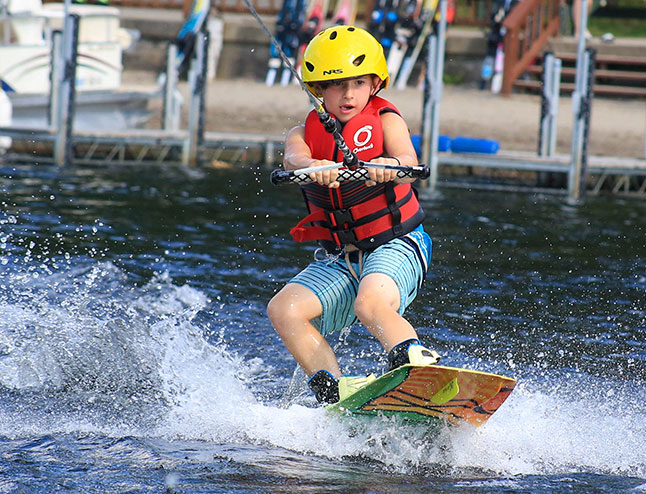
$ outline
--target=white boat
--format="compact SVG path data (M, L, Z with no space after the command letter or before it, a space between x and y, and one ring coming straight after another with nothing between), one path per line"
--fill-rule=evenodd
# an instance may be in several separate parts
M12 122L12 106L11 102L6 94L2 88L0 88L0 127L9 126ZM0 135L0 155L4 153L6 149L11 148L12 140L8 137Z
M80 5L72 4L69 12L79 15L79 40L77 61L75 130L94 130L127 128L139 126L148 116L146 109L148 99L159 94L123 91L121 87L122 61L122 51L132 40L130 33L120 27L119 9L113 7L92 5ZM64 3L48 3L43 5L40 0L4 0L0 0L0 80L13 105L13 126L28 127L41 127L47 125L47 110L49 99L53 31L63 29Z

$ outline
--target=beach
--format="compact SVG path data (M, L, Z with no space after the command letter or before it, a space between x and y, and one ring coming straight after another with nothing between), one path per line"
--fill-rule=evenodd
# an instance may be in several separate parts
M501 150L536 151L538 146L541 97L533 94L517 94L507 97L479 90L469 85L448 85L444 85L440 109L440 133L451 137L464 136L499 141ZM291 127L301 124L309 108L309 99L298 85L267 87L263 82L246 79L215 80L208 83L206 131L249 133L267 135L285 135ZM589 148L590 155L596 155L644 158L646 130L646 100L597 97L592 102ZM404 90L386 89L379 94L399 107L413 135L421 133L422 105L422 91L412 86ZM569 153L573 118L571 99L568 94L560 97L558 112L557 153ZM155 85L156 74L149 72L125 71L123 84L129 88ZM147 126L158 129L161 121L161 98L150 103L153 115ZM184 102L188 101L187 82L181 82L179 88L184 96ZM184 103L184 114L188 107Z

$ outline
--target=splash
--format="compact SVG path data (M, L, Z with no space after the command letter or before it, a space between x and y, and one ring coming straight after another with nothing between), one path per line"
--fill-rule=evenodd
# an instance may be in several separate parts
M481 475L507 476L520 475L549 475L576 472L641 477L646 476L646 459L642 446L646 431L643 406L636 406L645 396L629 386L608 398L607 387L617 385L609 382L590 386L583 392L562 390L563 383L556 383L554 391L548 392L529 383L520 386L491 420L479 429L469 427L432 429L400 423L396 420L332 416L322 410L293 405L286 410L252 401L227 405L219 404L217 414L208 419L198 414L198 421L204 428L198 434L210 440L219 441L222 427L227 430L227 440L244 440L338 460L352 458L375 462L388 470L399 473L445 475L463 478ZM567 385L575 388L589 384L586 377L570 379Z
M475 477L485 472L501 476L584 472L646 477L646 460L642 446L646 431L644 421L646 393L639 383L605 380L579 373L556 372L536 374L530 367L517 368L518 387L496 415L481 428L428 429L420 425L402 424L395 420L337 416L312 406L311 397L301 398L285 409L276 400L259 398L257 383L260 379L273 386L275 381L267 380L267 373L281 373L258 358L242 358L226 346L225 339L200 325L196 316L209 308L210 301L202 292L185 285L177 286L167 274L158 274L140 287L114 263L90 261L37 277L17 277L11 280L12 291L0 290L0 412L0 433L7 436L88 431L122 437L127 435L203 441L285 450L333 460L356 460L390 472ZM217 316L218 333L228 325L226 312Z
M0 421L6 434L25 430L26 424L36 431L88 429L108 430L148 428L163 417L171 398L167 393L167 377L164 373L164 361L177 340L196 338L196 329L189 322L208 301L204 295L186 286L174 286L167 275L157 275L141 288L133 286L127 275L112 263L89 261L87 265L64 269L38 277L18 275L12 277L9 290L0 292L0 387L10 399L3 400Z

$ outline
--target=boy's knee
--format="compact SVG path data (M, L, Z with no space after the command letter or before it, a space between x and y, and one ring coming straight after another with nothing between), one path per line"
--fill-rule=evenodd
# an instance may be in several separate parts
M380 302L371 296L361 296L356 298L354 304L353 308L357 318L361 321L371 320L374 314L378 308L377 306Z
M283 325L288 325L301 320L305 317L298 306L291 297L286 297L284 293L278 293L271 299L267 305L267 314L270 320L276 329Z
M276 297L272 297L268 303L267 304L265 309L267 314L270 319L272 318L272 314L274 314L276 310L275 305L276 305L274 301Z
M266 307L266 310L268 317L274 326L278 323L280 319L286 315L285 313L288 308L289 307L285 308L285 304L283 303L281 295L277 294L269 301Z
M358 296L355 300L353 308L356 315L360 321L372 320L376 314L381 313L384 311L397 311L398 308L396 302L383 297L383 295L368 293L363 295Z

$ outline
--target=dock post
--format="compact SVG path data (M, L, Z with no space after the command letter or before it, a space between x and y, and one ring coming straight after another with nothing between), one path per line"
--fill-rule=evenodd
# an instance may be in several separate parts
M430 182L435 173L432 167L433 156L432 137L434 95L435 81L435 58L437 55L437 35L431 34L427 40L427 51L425 59L426 71L424 80L422 118L421 127L421 138L422 162L428 164L431 169L431 174L425 184L429 188L433 189L435 185L435 181L431 186Z
M204 138L204 122L205 100L207 67L208 45L208 35L204 32L200 32L196 37L195 55L191 63L191 67L189 71L189 79L190 95L188 121L188 136L184 144L182 164L192 167L197 167L198 149L203 144Z
M553 63L551 86L551 101L549 129L549 139L547 153L548 156L553 156L556 151L557 138L558 120L558 113L560 101L560 88L562 68L562 60L558 58L554 58Z
M207 30L209 34L209 51L210 55L208 58L207 79L210 81L215 80L216 76L217 68L223 46L223 39L224 23L222 19L210 17L207 22Z
M275 144L272 140L267 140L264 144L264 164L267 169L272 168L275 163Z
M587 57L585 49L586 41L585 35L587 27L587 0L581 0L580 25L578 36L575 84L575 89L572 95L572 105L573 119L571 145L570 167L568 175L568 201L575 203L580 200L585 190L585 156L583 152L584 120L587 102L585 98L588 66L586 62Z
M437 36L431 36L429 40L429 55L427 59L427 75L425 91L429 100L425 106L429 106L426 114L423 119L423 132L422 137L423 161L429 164L430 170L430 175L427 186L430 191L434 192L437 185L439 128L440 120L440 106L443 88L443 73L444 69L447 7L447 0L440 0L440 6L441 18L439 23Z
M62 67L62 42L63 36L61 31L55 30L52 34L52 40L50 56L50 85L48 105L48 127L56 131L57 116L59 112L59 107L60 85L62 78L60 71Z
M72 137L76 84L76 80L79 16L74 14L67 14L64 20L64 28L61 46L62 55L59 59L60 66L55 69L58 78L59 89L54 127L57 133L54 145L54 155L55 163L59 166L69 165L73 159Z
M177 86L179 78L179 68L176 62L177 58L178 48L175 43L170 43L167 52L167 66L164 78L164 96L162 114L162 121L163 129L169 131L176 131L180 129L181 115L181 96L177 91Z
M554 155L556 151L558 120L557 121L559 105L562 64L562 60L554 56L553 53L546 53L543 62L543 89L541 93L541 115L539 129L538 152L538 156L550 157ZM537 173L537 184L542 187L552 186L559 181L554 172L548 172L542 171Z
M584 171L587 170L590 121L591 112L594 90L595 71L596 59L596 49L592 48L588 48L586 51L586 56L584 61L586 65L586 69L585 94L583 102L583 126L582 149L582 161L584 164Z
M554 57L553 53L547 53L544 59L543 84L543 90L541 96L541 120L539 132L539 145L538 152L539 156L553 156L556 148L557 130L557 121L559 102L560 84L560 80L562 65L561 59Z

